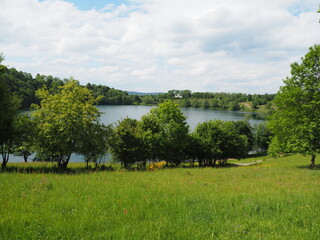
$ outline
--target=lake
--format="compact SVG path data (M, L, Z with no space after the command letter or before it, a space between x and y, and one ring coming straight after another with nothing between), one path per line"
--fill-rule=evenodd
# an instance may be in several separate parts
M246 120L253 124L258 123L265 120L262 114L253 113L249 112L231 111L221 110L214 110L198 108L181 108L182 112L187 118L187 122L191 130L195 130L194 129L198 123L210 120L219 119L217 120L232 121ZM127 106L97 106L102 114L101 119L102 123L109 124L114 123L126 117L134 118L135 119L140 120L142 116L149 112L149 111L156 106L133 106L131 105Z
M263 115L255 113L247 112L234 111L218 110L214 110L198 108L181 108L182 112L187 118L187 122L190 127L190 130L193 131L198 123L210 120L216 120L233 121L246 120L253 124L262 122L264 119ZM154 106L136 106L132 105L122 106L106 106L98 106L101 113L101 122L105 124L111 124L128 117L140 120L142 116L148 113ZM84 162L82 156L72 155L70 162ZM11 156L9 162L23 162L23 158L19 157Z

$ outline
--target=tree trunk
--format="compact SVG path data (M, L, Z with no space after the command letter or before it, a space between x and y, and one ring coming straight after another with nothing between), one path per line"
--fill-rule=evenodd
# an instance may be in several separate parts
M24 155L24 157L23 155L25 163L27 163L28 160L28 156Z
M313 168L315 167L315 161L316 155L314 154L312 154L311 159L310 167Z
M217 166L216 165L216 161L218 160L214 159L213 162L213 167Z
M3 161L1 166L3 170L4 169L5 169L7 165L7 161Z
M3 170L4 169L5 169L7 165L7 163L9 160L9 150L7 153L3 153L2 151L2 157L3 161L1 166ZM2 150L3 152L3 149Z
M58 165L59 169L65 171L67 169L68 161L64 162L59 162Z

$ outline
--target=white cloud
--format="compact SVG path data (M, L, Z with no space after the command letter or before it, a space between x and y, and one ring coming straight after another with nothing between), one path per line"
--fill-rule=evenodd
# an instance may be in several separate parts
M83 83L92 82L126 90L147 91L166 91L170 89L189 89L197 91L260 92L276 92L284 79L289 73L291 63L300 59L313 44L319 43L320 35L317 11L318 5L312 0L249 0L245 1L233 0L132 0L130 4L117 6L110 4L99 10L94 9L87 11L79 10L75 5L68 2L51 0L40 2L36 0L0 0L1 5L0 18L0 51L6 55L6 64L27 72L49 74L63 78L73 76Z

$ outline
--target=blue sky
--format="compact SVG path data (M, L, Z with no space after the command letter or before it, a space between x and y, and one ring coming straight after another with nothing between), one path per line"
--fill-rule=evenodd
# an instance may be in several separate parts
M78 8L82 10L98 9L102 9L107 5L112 4L116 6L123 4L128 4L128 1L122 0L65 0L72 3ZM46 0L41 0L42 2Z
M312 0L146 0L111 1L107 0L1 0L0 21L0 50L5 56L4 65L34 74L51 75L62 78L68 78L72 76L83 84L89 83L102 84L123 90L152 92L167 91L171 89L189 89L193 91L262 93L276 93L282 84L282 80L290 74L290 64L298 60L307 53L309 47L320 42L318 3Z

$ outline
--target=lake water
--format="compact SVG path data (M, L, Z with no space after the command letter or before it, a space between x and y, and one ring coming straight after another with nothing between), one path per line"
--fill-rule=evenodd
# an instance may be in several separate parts
M246 120L253 124L258 123L264 120L263 115L255 113L235 111L214 110L198 108L181 108L182 112L187 118L187 122L191 130L195 128L198 123L210 120L219 119L217 120L232 121ZM98 108L102 114L101 119L102 123L109 124L114 123L126 117L134 118L135 119L140 120L142 116L149 112L154 106L99 106Z
M258 123L264 121L263 115L255 113L235 111L215 110L206 109L198 108L181 108L182 112L187 118L187 122L190 127L190 131L194 130L197 124L205 121L218 119L216 120L233 121L246 120L253 124ZM154 106L135 106L130 105L126 106L97 106L102 114L101 117L101 122L105 124L111 124L128 117L140 120L142 116L148 113ZM82 156L72 155L70 162L84 162ZM11 156L9 162L23 162L23 159L20 157Z

